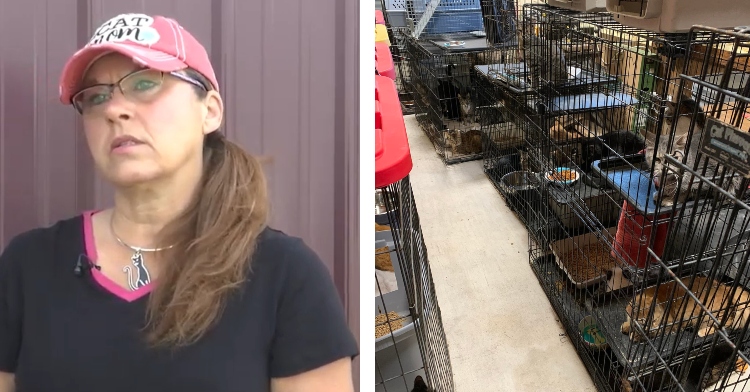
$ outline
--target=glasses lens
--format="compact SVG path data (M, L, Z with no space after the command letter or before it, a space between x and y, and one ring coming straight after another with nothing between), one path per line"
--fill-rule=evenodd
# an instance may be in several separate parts
M94 107L104 103L110 98L111 91L109 86L92 86L81 91L73 97L73 101L76 107L81 111L86 111Z
M147 69L131 74L122 80L121 85L123 91L125 95L139 100L147 99L155 94L159 89L163 80L163 72Z

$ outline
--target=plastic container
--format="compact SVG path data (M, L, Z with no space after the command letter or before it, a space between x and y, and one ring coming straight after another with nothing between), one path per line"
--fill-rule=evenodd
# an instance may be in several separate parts
M439 4L435 10L435 12L449 12L473 10L480 11L481 13L481 0L439 0ZM414 0L414 9L415 13L420 13L425 12L432 0Z
M381 10L375 10L375 23L378 24L385 25L385 21L383 13Z
M607 347L607 343L605 338L601 331L595 318L591 315L587 315L579 322L579 332L584 343L587 347L597 349L603 349Z
M376 24L375 27L375 42L378 43L380 42L385 43L390 46L390 42L386 26L381 24Z
M561 259L566 253L576 250L588 245L594 244L600 241L599 236L601 233L595 232L567 238L553 242L549 245L558 265L564 272L570 281L579 289L585 288L595 284L603 282L607 280L606 271L602 271L599 275L586 280L578 281L565 265ZM610 237L614 235L616 228L606 229Z
M387 14L390 27L399 28L407 27L407 11L404 9L395 9L393 10L386 10L386 14Z
M376 291L375 304L375 315L392 311L396 312L402 315L409 315L409 310L407 298L405 291L405 285L400 266L401 261L398 257L392 231L391 230L375 231L375 249L381 248L387 246L390 252L389 256L393 265L397 289L388 293L384 286L385 282L379 282L382 287L378 288L378 283L376 280L375 293ZM382 340L387 336L376 339L376 341ZM406 320L404 320L404 327L408 326Z
M606 10L606 0L546 0L547 4L554 7L562 8L576 11L585 12L598 12Z
M375 43L375 55L376 69L379 75L385 76L390 78L395 81L396 77L394 65L390 48L387 44L383 43Z
M484 24L481 9L466 9L446 11L440 11L438 6L438 10L435 11L423 31L423 34L431 35L453 33L479 31L484 31ZM424 13L415 11L415 25Z
M747 25L750 20L750 8L746 0L606 0L606 8L618 22L626 26L639 28L659 33L671 33L688 32L693 25L702 25L720 28L731 29L735 27Z
M612 255L620 258L630 265L640 269L644 268L648 265L650 260L648 251L650 238L654 223L669 217L671 214L663 214L656 219L646 217L638 212L633 205L624 200L613 246ZM661 257L664 250L668 233L668 220L661 223L657 223L656 228L657 232L653 246L651 248L656 255Z
M394 80L384 76L375 75L375 98L377 103L375 116L380 118L381 129L375 129L375 188L381 188L397 182L406 177L413 167L408 140L399 98Z
M404 279L401 273L400 262L396 250L392 232L388 230L384 231L376 231L375 249L388 245L398 288L375 298L375 315L393 311L402 316L402 327L390 333L375 339L376 361L378 365L376 372L376 384L380 384L384 380L389 380L384 383L387 392L395 391L411 392L404 388L404 381L401 377L406 377L406 384L411 385L415 376L412 372L424 367L421 357L415 329L419 321L411 319L406 295ZM377 386L382 388L383 384Z

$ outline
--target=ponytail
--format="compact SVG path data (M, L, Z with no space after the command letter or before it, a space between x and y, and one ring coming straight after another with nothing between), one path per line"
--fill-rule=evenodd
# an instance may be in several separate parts
M150 295L147 313L147 342L154 346L181 346L188 345L198 340L211 328L221 315L229 295L245 282L258 236L266 226L269 208L266 180L260 162L236 144L228 140L219 131L207 134L204 144L204 170L202 183L190 206L183 214L164 229L164 243L176 243L175 250L168 258L174 262L165 263L165 268L160 277L160 283Z

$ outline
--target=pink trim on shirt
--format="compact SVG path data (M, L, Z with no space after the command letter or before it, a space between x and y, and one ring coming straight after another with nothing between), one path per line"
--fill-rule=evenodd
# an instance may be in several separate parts
M91 269L92 276L97 283L112 294L128 302L132 302L150 293L153 289L153 282L134 291L127 290L109 278L95 267ZM99 211L91 210L83 212L83 223L85 250L87 257L95 263L98 259L93 231L92 216Z

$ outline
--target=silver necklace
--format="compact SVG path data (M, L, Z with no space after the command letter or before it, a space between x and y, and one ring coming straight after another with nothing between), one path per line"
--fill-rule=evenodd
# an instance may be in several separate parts
M114 230L113 223L113 219L110 219L110 225L111 231L116 240L122 245L129 248L135 252L133 254L130 259L133 266L127 265L123 268L123 272L127 274L128 278L128 286L133 291L147 285L151 282L151 278L143 256L143 252L156 252L170 249L175 245L159 248L146 248L131 246L118 237Z

